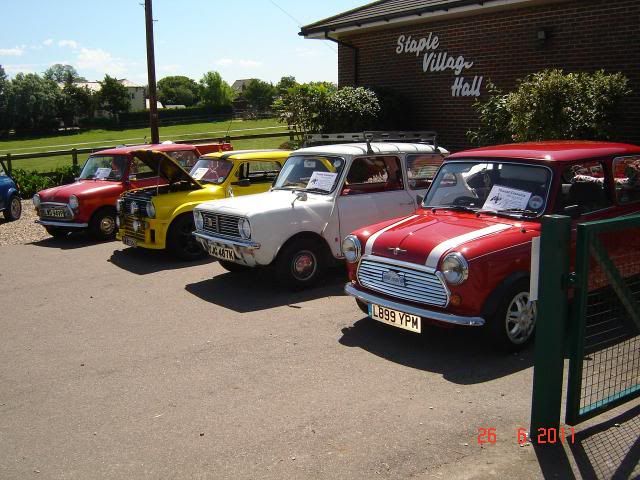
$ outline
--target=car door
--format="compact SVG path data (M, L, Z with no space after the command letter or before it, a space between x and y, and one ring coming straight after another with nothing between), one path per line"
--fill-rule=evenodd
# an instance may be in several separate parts
M385 155L356 157L352 162L338 193L337 204L339 223L340 237L343 238L353 230L391 218L408 215L415 210L415 201L405 188L405 179L400 158L396 156Z

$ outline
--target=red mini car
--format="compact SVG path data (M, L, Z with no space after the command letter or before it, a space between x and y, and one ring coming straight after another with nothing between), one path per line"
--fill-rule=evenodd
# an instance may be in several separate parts
M546 214L565 214L580 222L623 216L640 211L640 146L614 143L567 141L504 145L464 151L449 156L439 170L419 209L411 216L393 219L355 231L343 241L343 251L348 263L350 281L345 288L346 293L355 297L361 309L374 319L393 326L420 333L424 323L475 326L483 326L498 345L509 350L519 349L532 338L536 319L535 304L529 301L531 239L540 235L540 218Z
M90 155L83 167L80 175L75 183L51 188L39 192L32 198L39 217L36 222L42 224L50 235L55 237L66 236L70 231L87 230L99 241L114 238L116 230L116 214L115 203L120 194L127 190L155 185L160 181L149 167L133 157L130 152L142 149L150 149L166 153L187 169L193 166L201 155L212 152L232 150L230 143L214 143L195 145L167 143L163 144L121 147L100 151Z

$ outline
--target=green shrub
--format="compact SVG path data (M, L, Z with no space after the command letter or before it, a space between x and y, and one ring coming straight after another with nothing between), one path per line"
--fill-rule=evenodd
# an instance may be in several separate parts
M72 183L79 174L81 168L72 166L58 167L53 173L43 173L35 170L31 171L27 171L22 169L13 169L11 175L20 187L22 198L29 198L39 191L45 189L64 184Z
M554 69L533 74L520 81L516 91L504 94L491 85L489 98L485 101L477 101L474 106L479 115L480 128L467 132L468 140L477 144L503 143L510 141L531 141L561 139L609 139L613 136L623 99L631 93L628 84L628 80L623 74L608 74L603 71L598 71L592 74L583 72L566 74L561 70Z
M343 87L329 96L328 100L327 111L324 119L323 132L328 133L351 132L358 132L366 130L378 129L376 122L381 111L380 104L376 95L372 90L361 87Z

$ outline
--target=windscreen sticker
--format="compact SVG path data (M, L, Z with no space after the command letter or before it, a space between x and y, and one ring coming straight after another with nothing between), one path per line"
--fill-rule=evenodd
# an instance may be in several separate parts
M307 168L315 168L316 166L316 162L313 160L304 160L304 167Z
M326 191L331 191L335 182L336 176L337 178L337 173L329 172L321 172L315 171L312 175L306 187L308 189L320 189Z
M498 185L494 185L491 190L482 208L486 210L492 210L497 211L509 209L526 209L528 203L531 196L531 192L514 189Z
M541 208L544 202L543 198L540 196L536 195L531 197L528 203L529 207L534 210L537 210Z
M190 175L196 180L198 180L202 179L209 169L206 167L201 167L196 169L194 173Z
M95 179L104 179L108 178L112 171L112 169L107 167L97 168L95 175Z

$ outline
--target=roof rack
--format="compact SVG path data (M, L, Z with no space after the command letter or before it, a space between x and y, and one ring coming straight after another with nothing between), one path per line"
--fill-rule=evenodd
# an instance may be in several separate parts
M432 144L437 150L437 133L434 131L363 131L365 132L349 133L313 134L306 134L304 145L306 146L342 143L355 143L388 142L411 143L421 143Z

